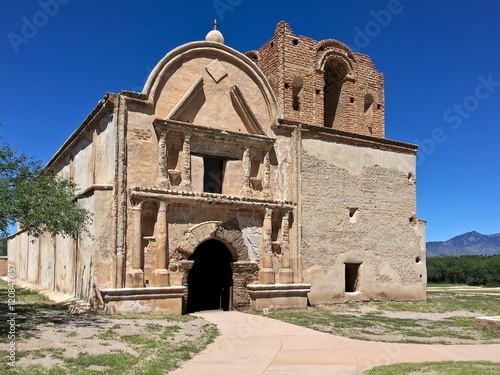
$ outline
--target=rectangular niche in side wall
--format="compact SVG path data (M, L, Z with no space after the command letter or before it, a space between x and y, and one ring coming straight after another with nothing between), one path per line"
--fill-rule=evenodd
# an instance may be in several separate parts
M225 165L225 160L220 158L208 157L203 157L204 167L204 176L203 191L205 192L218 194L222 194L223 181Z
M348 293L353 293L358 291L359 271L361 263L345 263L345 292Z

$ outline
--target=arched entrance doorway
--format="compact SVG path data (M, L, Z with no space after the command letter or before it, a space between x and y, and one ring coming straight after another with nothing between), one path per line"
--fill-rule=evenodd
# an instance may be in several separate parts
M188 275L188 290L187 311L188 313L205 310L215 310L219 309L227 311L230 307L232 279L232 254L225 244L217 240L211 239L200 244L188 259L194 261L193 266Z

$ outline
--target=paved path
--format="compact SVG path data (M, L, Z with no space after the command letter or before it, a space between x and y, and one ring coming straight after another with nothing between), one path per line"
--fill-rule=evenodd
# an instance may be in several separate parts
M207 349L169 375L262 375L287 375L304 374L311 375L358 374L369 368L380 365L402 362L410 362L460 360L486 360L500 362L500 344L488 345L425 345L385 343L353 340L320 332L267 318L236 312L217 312L213 311L195 314L217 325L221 334Z

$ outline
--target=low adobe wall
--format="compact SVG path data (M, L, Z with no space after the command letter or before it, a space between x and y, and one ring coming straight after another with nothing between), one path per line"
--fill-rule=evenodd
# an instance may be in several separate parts
M6 256L0 256L0 277L7 276L8 262L8 257Z

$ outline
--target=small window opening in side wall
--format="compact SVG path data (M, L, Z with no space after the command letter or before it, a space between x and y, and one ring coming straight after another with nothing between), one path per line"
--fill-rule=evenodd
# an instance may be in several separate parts
M353 293L357 291L358 287L359 275L359 271L361 263L345 263L345 292L348 293Z
M357 220L358 213L359 209L357 208L349 208L349 219L351 223L355 223Z

